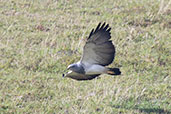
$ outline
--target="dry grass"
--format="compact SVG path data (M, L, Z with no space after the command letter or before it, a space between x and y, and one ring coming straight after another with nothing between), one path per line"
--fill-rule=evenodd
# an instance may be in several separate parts
M152 113L171 113L171 77L171 24L170 1L164 0L159 1L153 0L144 0L140 1L134 0L127 1L127 0L120 1L106 0L86 0L78 1L74 0L54 1L49 0L47 1L37 0L33 1L19 0L15 0L1 1L0 2L0 87L0 113L33 113L38 114L46 113L50 114L55 113L67 114L94 113L104 113L108 114L119 113L135 113L139 114ZM115 61L111 66L121 67L122 76L112 77L104 75L97 79L89 81L78 81L62 78L62 74L65 70L67 65L71 63L79 60L85 40L92 28L99 23L105 21L112 27L112 38L117 50Z

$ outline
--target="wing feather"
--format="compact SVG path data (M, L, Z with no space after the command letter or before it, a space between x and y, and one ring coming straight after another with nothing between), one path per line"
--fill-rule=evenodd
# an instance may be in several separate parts
M115 54L115 48L111 40L110 41L111 35L110 31L111 29L110 27L109 29L109 24L105 25L107 24L104 22L101 27L101 23L99 23L95 30L93 29L90 34L87 40L83 50L83 54L81 60L82 63L85 64L83 63L95 64L99 64L105 66L111 64L113 62Z

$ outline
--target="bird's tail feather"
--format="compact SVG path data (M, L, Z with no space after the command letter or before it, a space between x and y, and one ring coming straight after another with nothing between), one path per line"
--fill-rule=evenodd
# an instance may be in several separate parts
M120 69L118 68L108 68L107 74L112 75L120 75L121 73Z

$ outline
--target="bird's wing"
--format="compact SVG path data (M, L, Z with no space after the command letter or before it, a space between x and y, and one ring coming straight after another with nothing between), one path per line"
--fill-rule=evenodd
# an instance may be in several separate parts
M83 49L83 54L81 59L81 63L86 64L86 63L91 64L99 64L105 66L111 64L113 62L115 54L115 48L111 40L109 39L111 38L110 31L111 29L108 24L103 23L102 26L100 22L95 30L93 29L90 34Z

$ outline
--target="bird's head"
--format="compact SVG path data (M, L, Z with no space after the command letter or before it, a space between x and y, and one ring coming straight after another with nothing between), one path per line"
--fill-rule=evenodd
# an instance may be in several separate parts
M65 74L63 74L63 77L68 77L72 78L73 76L77 76L79 74L73 71L76 71L78 66L76 65L78 64L70 64L67 68L68 71L69 69L69 72Z
M68 66L67 69L68 70L72 70L73 71L77 68L77 64L72 64Z

